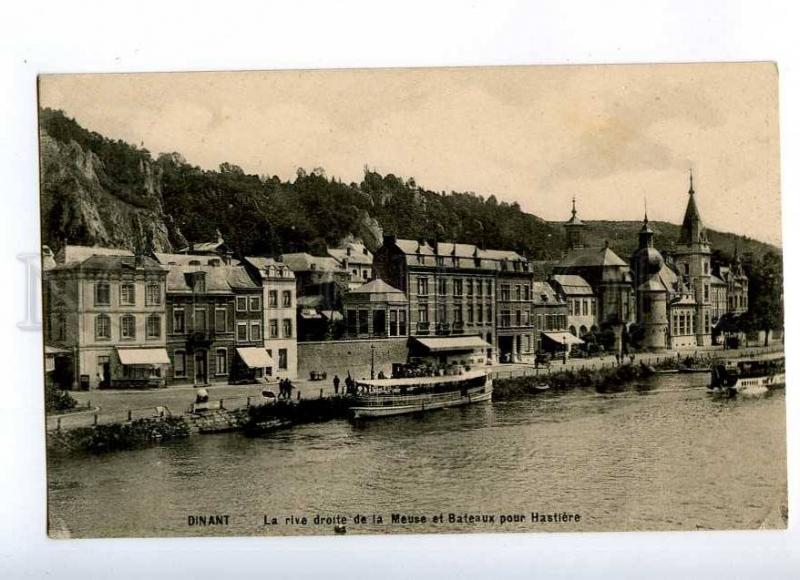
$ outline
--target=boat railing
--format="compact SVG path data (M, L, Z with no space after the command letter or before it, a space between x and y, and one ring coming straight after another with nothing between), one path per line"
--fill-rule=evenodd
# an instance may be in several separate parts
M435 393L435 392L419 394L400 395L388 394L376 394L360 395L355 397L354 407L377 407L392 406L415 405L423 404L429 402L436 402L453 399L455 394L459 394L459 390ZM485 393L487 386L482 384L481 386L465 389L460 392L461 396L473 396Z

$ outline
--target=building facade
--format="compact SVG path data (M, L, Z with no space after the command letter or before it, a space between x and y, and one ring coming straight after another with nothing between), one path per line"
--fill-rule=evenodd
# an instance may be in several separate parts
M536 331L532 299L533 277L528 261L514 252L496 252L488 249L483 255L494 257L498 266L497 277L496 309L497 317L496 329L497 335L497 351L501 362L533 362L536 345Z
M298 367L297 326L296 322L297 308L296 282L294 273L284 264L271 258L255 257L245 257L244 264L261 283L263 295L264 323L263 344L273 364L267 371L268 376L295 379L298 375Z
M496 323L496 286L500 267L498 261L504 258L509 262L525 260L514 252L487 251L470 244L435 242L431 244L423 240L400 239L387 235L382 246L374 254L374 267L376 276L404 292L409 302L409 332L411 336L476 335L489 345L480 355L490 362L495 360L497 346Z
M377 278L367 283L362 285L344 296L343 303L345 326L345 337L349 339L401 337L408 336L409 326L408 300L402 291L391 286L382 280Z
M569 332L577 337L582 338L589 333L597 331L597 300L590 284L578 275L561 275L552 275L549 282L559 295L566 302L567 310L567 323Z
M60 358L68 368L53 369L61 386L84 389L163 386L169 362L166 351L165 302L166 270L150 257L132 254L125 250L69 246L61 249L54 264L43 271L43 294L45 343L72 354Z
M329 256L337 261L343 270L349 272L349 287L351 290L370 281L373 277L373 255L361 241L351 241L344 243L340 248L328 248L327 252Z

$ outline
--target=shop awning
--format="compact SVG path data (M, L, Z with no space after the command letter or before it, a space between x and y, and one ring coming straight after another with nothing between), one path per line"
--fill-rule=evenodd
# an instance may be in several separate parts
M317 310L312 309L301 309L300 316L304 319L319 319L323 316L316 311Z
M120 361L124 365L151 365L170 364L170 359L165 348L118 348L117 351Z
M237 352L246 365L250 368L261 368L274 366L274 361L263 347L242 347L236 349Z
M340 312L333 310L322 310L321 313L322 315L330 320L335 321L339 321L343 320L343 316Z
M431 352L462 351L467 351L488 348L492 348L491 344L488 343L479 336L447 336L443 337L415 337L416 341L425 347Z
M569 332L543 332L544 336L550 339L559 344L575 345L576 344L584 344L584 341Z

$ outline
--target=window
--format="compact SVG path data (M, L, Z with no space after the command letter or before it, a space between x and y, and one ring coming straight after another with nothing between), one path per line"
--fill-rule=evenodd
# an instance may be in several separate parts
M183 309L173 309L173 333L185 333L185 314Z
M292 291L286 290L282 292L283 299L282 303L283 307L291 307L292 305L292 299L291 292Z
M704 284L704 301L708 301L710 296L710 293L709 284L705 283L707 284Z
M522 289L521 285L516 285L515 288L515 297L517 301L521 301L522 299Z
M120 287L120 305L135 305L135 285L131 283L123 283Z
M398 311L393 309L390 310L389 323L389 336L397 336L398 332Z
M261 341L261 323L257 321L255 322L251 322L251 328L250 337L251 341Z
M216 308L215 311L215 330L218 332L225 332L227 324L227 313L226 309L222 308Z
M709 265L708 261L703 260L703 270L706 275L709 273Z
M649 296L645 296L643 300L643 312L646 313L650 313L652 309L652 307L651 299Z
M248 333L247 328L247 322L237 322L237 331L236 335L237 341L247 341L247 337Z
M346 323L347 333L351 335L357 335L357 310L351 309L346 310Z
M288 353L287 349L278 349L278 368L285 371L288 367Z
M491 306L487 306L486 311L486 320L491 323L493 319L493 310Z
M439 295L443 296L447 294L447 283L446 279L441 278L437 280L437 291Z
M205 333L207 329L206 310L202 307L196 307L194 314L194 331L196 332Z
M486 291L487 296L491 297L493 293L493 282L491 281L487 281L487 293Z
M473 296L473 288L474 284L472 279L468 279L467 282L467 295L469 296Z
M499 326L505 328L511 326L511 315L509 310L502 310L500 313Z
M148 284L146 287L145 300L145 304L149 306L160 305L161 303L161 286L158 284Z
M440 304L437 306L436 315L437 316L436 323L447 323L447 309L445 304Z
M427 323L428 321L428 309L427 305L421 305L419 306L418 315L418 321L423 323Z
M270 290L268 294L268 305L271 307L277 307L278 303L278 291L276 290Z
M404 310L399 310L399 320L398 331L401 336L407 334L407 312Z
M454 296L462 296L463 294L463 281L460 279L457 279L453 280L453 292Z
M261 296L249 296L249 310L252 312L257 312L261 310Z
M146 333L148 339L156 339L161 337L161 319L160 315L156 314L152 314L148 316L146 323Z
M100 281L95 284L95 298L94 302L95 306L106 306L110 305L110 286L108 282Z
M193 281L193 292L198 293L206 293L206 281L204 272L196 272Z
M428 278L417 278L417 295L428 295Z
M589 314L589 304L590 300L586 299L585 298L582 302L583 315L586 316Z
M271 319L269 322L269 334L270 338L278 338L278 320L276 319Z
M216 350L216 375L224 375L228 373L227 349L221 348Z
M481 280L477 280L476 283L476 290L477 295L479 298L483 296L483 283Z
M236 308L237 312L243 312L247 311L247 297L245 296L237 296L236 299Z
M522 324L522 312L521 310L517 310L515 316L515 322L516 326L521 326Z
M469 304L467 308L467 322L471 324L472 323L474 322L474 309L473 305Z
M500 290L500 300L505 301L509 301L510 299L510 286L507 284L502 284Z
M136 335L136 318L132 315L125 315L121 317L120 331L120 335L121 339L135 339Z
M186 377L186 355L184 351L175 351L173 358L173 362L174 374L175 377Z
M284 319L283 322L283 337L286 338L291 338L293 333L292 332L292 319Z
M483 305L479 304L478 306L477 304L477 322L479 323L483 323Z
M591 299L590 301L591 309L591 315L594 316L596 315L596 301L595 299Z
M109 315L101 314L96 317L95 324L95 338L98 340L106 340L111 338L110 319Z
M454 308L453 312L454 316L453 318L455 323L462 323L463 321L463 309L461 305L456 305Z
M531 290L529 285L525 285L524 288L524 300L526 301L530 301L531 294Z

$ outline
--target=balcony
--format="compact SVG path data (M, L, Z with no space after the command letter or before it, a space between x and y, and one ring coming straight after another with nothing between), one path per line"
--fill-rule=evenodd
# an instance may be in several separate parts
M426 335L430 334L430 322L418 322L416 326L416 335Z
M450 323L446 322L440 322L436 323L435 334L440 336L445 335L451 335L451 327Z
M452 324L452 334L463 334L464 332L464 322L462 321L457 321Z

